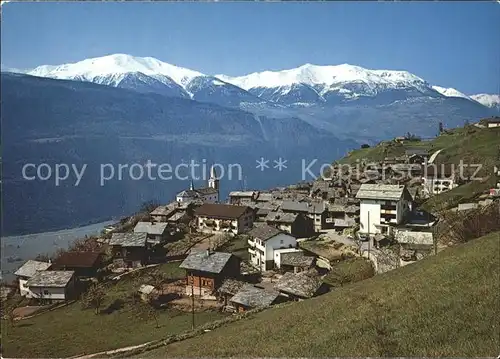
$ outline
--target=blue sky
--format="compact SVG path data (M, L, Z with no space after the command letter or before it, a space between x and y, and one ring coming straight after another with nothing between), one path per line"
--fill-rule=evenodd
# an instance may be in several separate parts
M346 63L379 69L407 70L437 85L454 88L469 94L484 92L498 94L500 85L500 4L495 2L328 2L285 3L247 2L209 3L107 2L49 3L38 2L34 3L9 3L2 6L1 60L4 67L29 68L44 64L59 64L116 53L155 57L163 61L210 74L222 73L234 76L257 71L287 69L310 63L321 65Z

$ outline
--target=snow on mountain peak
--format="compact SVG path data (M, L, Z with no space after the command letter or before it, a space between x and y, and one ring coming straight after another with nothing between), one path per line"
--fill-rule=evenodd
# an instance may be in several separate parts
M91 81L95 78L119 74L134 73L142 73L146 75L162 75L167 76L182 86L186 85L192 78L204 75L199 72L169 64L150 57L136 57L124 54L114 54L96 58L91 58L81 61L75 63L65 64L57 66L47 65L40 66L27 73L36 76L63 79L69 79L78 78Z
M471 98L476 101L487 107L492 108L496 107L500 108L500 94L478 94L476 95L472 95Z
M455 97L464 98L470 100L472 98L459 91L453 88L446 88L438 86L432 86L433 89L438 92L444 96L449 97Z
M399 86L404 85L426 85L424 80L406 71L370 70L362 67L347 64L322 66L308 63L297 68L279 71L267 71L236 77L231 77L223 75L215 75L225 81L248 90L248 89L261 87L270 88L288 86L299 83L303 83L311 86L320 85L333 86L351 82L369 85Z

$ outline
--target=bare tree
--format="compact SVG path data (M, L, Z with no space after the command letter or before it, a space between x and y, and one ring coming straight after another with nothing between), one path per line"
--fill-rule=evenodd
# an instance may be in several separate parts
M153 287L157 290L163 295L164 293L164 284L167 280L168 279L166 273L158 269L157 269L153 271L152 271L149 276L149 281Z
M99 310L106 296L106 292L104 286L101 284L93 284L89 289L83 296L83 303L85 308L93 308L95 311L95 315L99 314Z
M151 293L146 296L145 300L140 300L136 302L136 312L137 316L145 320L149 320L154 319L156 328L160 328L159 321L159 317L158 312L155 307L156 295Z

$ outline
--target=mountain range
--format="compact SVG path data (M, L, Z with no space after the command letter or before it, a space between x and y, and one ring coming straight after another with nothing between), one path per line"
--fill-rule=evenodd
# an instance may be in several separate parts
M469 96L455 89L432 85L425 80L407 71L373 70L347 64L332 66L322 66L307 64L293 69L278 71L267 71L234 77L221 74L209 75L193 70L169 64L151 57L136 57L124 54L115 54L56 66L44 65L25 72L33 76L88 82L132 90L143 93L151 93L215 104L231 108L236 108L262 116L277 118L299 118L316 128L332 133L343 139L353 139L359 142L372 142L410 131L423 137L434 136L439 122L449 127L461 126L466 121L497 114L500 110L500 96L483 94Z
M410 132L423 137L436 135L440 122L446 127L456 127L500 112L498 95L468 96L456 90L438 87L406 71L372 70L353 65L321 66L307 64L291 70L261 72L239 77L206 74L166 63L153 58L117 54L56 66L44 65L28 71L2 68L2 119L3 149L2 168L4 235L36 232L70 227L131 213L147 200L170 201L176 193L187 186L186 181L115 181L104 187L99 185L99 164L144 163L148 160L175 165L192 159L228 164L238 163L244 168L244 177L222 182L222 199L231 190L248 187L258 189L296 182L302 179L301 160L317 159L317 166L310 169L318 174L321 165L341 157L364 142L370 144ZM23 163L42 163L54 166L59 163L89 164L89 173L78 188L67 183L56 188L51 181L26 181L21 176ZM272 161L281 157L288 160L288 171L271 170L264 172L256 169L256 160L262 157Z

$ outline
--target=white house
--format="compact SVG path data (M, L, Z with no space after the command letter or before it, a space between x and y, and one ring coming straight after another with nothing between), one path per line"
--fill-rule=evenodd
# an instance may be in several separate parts
M262 271L270 270L274 268L276 264L275 261L275 250L292 249L296 248L297 244L296 238L275 227L267 225L262 225L254 228L248 233L251 238L248 241L250 247L248 249L252 263Z
M430 164L424 167L422 180L424 192L424 195L429 196L436 195L454 188L458 186L457 180L455 172L455 164L444 164L438 165L434 164ZM459 169L458 165L456 169Z
M39 271L27 281L26 285L29 289L30 295L31 298L35 298L43 300L67 300L72 298L74 294L75 281L74 271L56 271L48 270L46 271Z
M195 214L198 231L205 233L218 233L239 234L247 231L252 228L255 215L253 210L249 207L223 204L218 204L206 203L195 209Z
M26 282L31 278L39 271L44 271L50 268L51 264L50 262L44 262L32 260L28 260L14 273L17 277L19 282L20 295L23 296L31 297L30 290L29 292L29 287L26 286Z
M367 184L363 184L357 193L356 198L360 199L360 233L374 234L378 233L387 234L391 231L392 226L402 223L411 211L411 196L406 187L401 185Z

